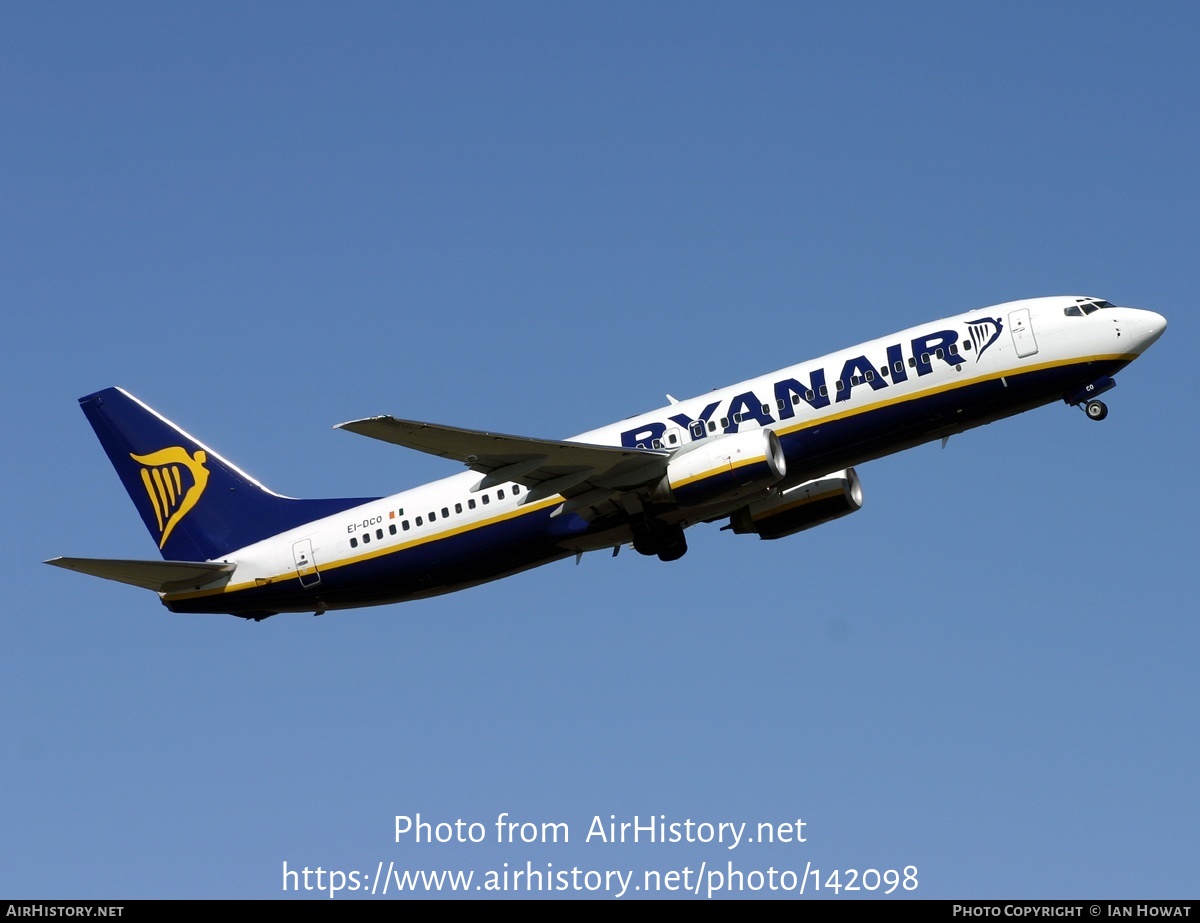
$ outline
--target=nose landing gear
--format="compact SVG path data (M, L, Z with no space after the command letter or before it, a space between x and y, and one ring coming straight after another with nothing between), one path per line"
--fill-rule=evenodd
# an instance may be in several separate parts
M1084 406L1085 413L1089 419L1097 421L1105 419L1108 414L1108 408L1102 401L1093 399L1087 402Z
M1096 399L1098 395L1107 391L1116 386L1116 382L1111 377L1105 376L1074 393L1069 393L1063 397L1065 402L1072 406L1081 406L1088 418L1095 421L1104 420L1108 414L1108 407L1101 401Z

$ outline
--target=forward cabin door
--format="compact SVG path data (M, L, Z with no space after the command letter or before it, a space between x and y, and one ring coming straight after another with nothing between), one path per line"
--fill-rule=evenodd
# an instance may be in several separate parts
M1009 326L1016 353L1019 358L1024 358L1034 355L1038 352L1038 347L1031 324L1030 309L1020 309L1009 314Z

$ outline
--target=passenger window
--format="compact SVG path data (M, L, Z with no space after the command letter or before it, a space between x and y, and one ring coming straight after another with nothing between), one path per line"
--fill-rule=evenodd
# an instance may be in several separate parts
M397 534L397 528L394 523L389 525L389 534L393 536Z
M514 496L519 495L521 490L520 485L513 485L512 492Z
M410 531L410 524L409 520L402 520L402 531Z
M442 507L441 513L443 518L449 518L449 511L447 507Z
M673 433L668 436L668 443L674 445L677 441L677 437L675 433Z
M916 358L911 356L908 360L909 367L915 368L916 364Z
M349 543L351 548L357 548L359 543L357 538L351 536Z
M792 394L792 405L798 405L801 399L799 394Z
M781 398L777 400L777 408L782 411L785 407L785 401Z
M477 504L475 498L468 498L468 508L472 510L476 509Z
M728 418L721 418L720 423L722 429L727 429L729 426L729 422Z
M436 513L432 511L428 514L428 518L431 523L436 521Z
M709 432L715 432L717 427L716 421L709 420L708 426Z
M382 540L384 535L382 528L376 530L376 537L378 540Z
M815 398L815 394L811 389L807 389L805 393L805 401L812 402Z
M873 370L867 370L865 374L865 380L869 383L873 381L875 376Z
M421 527L423 524L423 519L420 515L415 518L415 523L417 527Z
M903 373L903 364L902 360L895 360L893 367L896 373Z
M770 413L770 406L766 404L763 404L761 409L764 416L769 415Z
M482 496L482 503L487 506L490 502L489 495L485 493Z
M505 497L505 492L502 488L497 491L497 498L502 501Z
M705 433L705 426L703 421L694 421L690 428L690 431L694 438L702 438Z
M463 508L461 502L455 504L455 510L456 514L460 514L463 512Z
M939 347L935 353L936 358L940 360L944 359L945 354L943 348Z
M889 373L889 366L881 366L880 369L880 375L884 377L888 377Z
M370 543L370 536L369 532L362 535L362 541L364 545Z
M821 385L819 388L819 392L822 397L828 397L828 389L827 385Z

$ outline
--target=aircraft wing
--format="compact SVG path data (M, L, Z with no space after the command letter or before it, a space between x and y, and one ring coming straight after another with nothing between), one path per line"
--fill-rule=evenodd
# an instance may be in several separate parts
M106 559L57 557L43 563L95 576L164 593L196 588L213 583L235 571L235 564L204 562Z
M623 491L654 481L662 475L672 454L666 450L629 448L540 439L459 428L385 416L378 416L340 424L335 427L466 464L471 469L486 475L474 489L479 490L512 481L530 488L522 502L530 502L558 494L575 501L568 508L578 509L611 499Z

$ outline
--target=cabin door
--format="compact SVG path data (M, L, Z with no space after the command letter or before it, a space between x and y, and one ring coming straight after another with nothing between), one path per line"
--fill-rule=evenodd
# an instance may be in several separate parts
M294 562L301 587L308 588L320 583L321 578L313 554L311 540L303 539L293 543Z
M1031 324L1030 313L1029 309L1022 309L1009 313L1009 325L1016 353L1019 358L1024 358L1034 355L1038 352L1038 347Z

